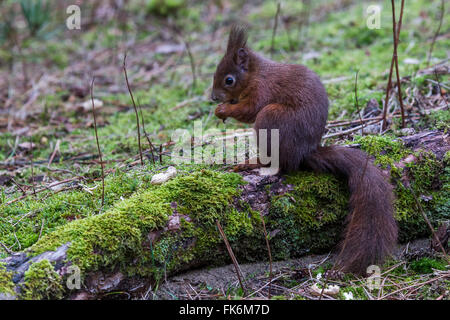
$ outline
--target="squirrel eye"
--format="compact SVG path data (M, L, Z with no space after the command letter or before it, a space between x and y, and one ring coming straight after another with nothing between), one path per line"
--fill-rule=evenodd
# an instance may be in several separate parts
M233 85L235 80L234 79L232 76L227 76L225 79L225 84L229 86Z

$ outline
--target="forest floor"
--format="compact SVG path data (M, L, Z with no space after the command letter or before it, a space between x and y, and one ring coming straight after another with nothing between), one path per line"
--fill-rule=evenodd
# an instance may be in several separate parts
M392 140L416 132L436 130L447 134L450 127L450 112L448 108L450 27L446 20L439 28L441 1L409 0L405 7L398 48L399 71L406 118L406 128L401 128L400 105L396 85L391 89L388 104L388 127L383 131L381 119L393 49L391 8L386 0L382 8L380 29L367 29L365 10L368 4L360 1L316 1L308 8L295 0L283 1L273 42L274 24L277 8L274 1L255 1L234 1L205 2L187 0L187 5L176 7L167 15L148 5L142 8L142 1L130 1L120 10L108 2L82 7L82 30L66 30L64 0L54 8L57 12L44 28L53 32L30 32L23 20L18 23L21 32L12 39L0 38L0 105L0 258L28 248L59 226L104 212L149 183L140 176L142 170L150 175L165 170L170 164L170 142L173 131L181 128L192 132L194 121L201 121L204 129L249 129L248 125L229 119L225 124L214 116L214 105L209 98L213 74L225 48L228 30L235 20L249 22L249 44L251 48L277 61L304 64L319 74L327 89L330 105L327 130L323 144L357 144L361 135L381 135ZM422 241L414 258L392 261L384 284L387 291L377 291L378 298L407 299L450 299L449 269L442 259L423 252L427 246ZM276 270L272 296L284 299L316 299L310 288L330 266L325 256L311 257L311 264L289 264ZM173 294L154 292L144 298L242 298L244 294L238 283L233 283L224 291L205 282L185 293ZM125 185L108 185L103 204L100 193L102 176L94 130L96 125L106 176L115 176L125 172L135 172ZM346 282L347 294L325 295L328 299L338 298L375 299L361 279L347 277L334 283ZM267 297L267 263L252 277L260 280L253 287L265 286L252 297ZM125 56L128 79L140 115L141 141L137 140L136 115L124 75ZM228 168L218 165L181 165L176 168L183 173L208 167L222 172ZM90 89L94 77L93 94L97 116L94 123ZM144 168L140 168L139 143L143 148ZM3 14L12 8L2 3L0 9ZM169 293L170 283L160 285Z

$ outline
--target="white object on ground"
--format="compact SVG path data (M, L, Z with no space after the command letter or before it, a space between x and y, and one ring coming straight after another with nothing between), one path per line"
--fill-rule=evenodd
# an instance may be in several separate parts
M343 294L346 300L353 300L354 298L353 293L351 292L344 292Z
M323 294L326 295L332 295L330 296L336 295L339 293L340 287L337 285L331 285L323 289ZM315 284L310 287L311 291L312 294L315 295L320 296L322 293L322 288L319 288L317 284Z
M151 184L156 184L156 185L165 183L166 182L172 178L176 176L177 172L176 168L172 166L171 166L165 171L167 172L164 172L154 175L151 180Z

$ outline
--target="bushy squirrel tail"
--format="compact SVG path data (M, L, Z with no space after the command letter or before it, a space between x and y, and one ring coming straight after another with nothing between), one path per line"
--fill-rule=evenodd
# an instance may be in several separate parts
M359 150L346 147L330 146L332 147L320 147L306 159L306 164L315 171L345 176L348 180L348 184L350 192L350 212L347 217L347 224L337 260L337 265L347 272L351 272L356 274L365 275L368 266L382 263L385 257L391 254L397 239L397 226L393 216L393 195L392 188L382 171L373 165L366 154Z

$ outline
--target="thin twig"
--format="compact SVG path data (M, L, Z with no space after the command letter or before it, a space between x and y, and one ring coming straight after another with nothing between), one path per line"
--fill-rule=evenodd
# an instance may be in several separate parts
M361 131L361 135L364 135L364 132L365 126L362 118L358 100L358 89L357 91L358 85L358 78L359 68L356 72L355 79L355 85L354 89L355 93L355 106L357 110L360 121L362 127Z
M382 130L385 131L387 124L387 113L389 98L390 91L392 86L392 76L394 65L396 65L397 71L397 82L400 82L398 75L398 62L396 63L397 48L399 36L401 29L403 14L404 4L404 0L402 0L401 6L401 10L399 19L398 26L396 26L395 17L395 5L393 0L392 1L393 27L394 51L391 61L390 71L389 72L388 83L386 91L385 102L383 112L383 117ZM402 127L404 124L404 114L403 103L401 99L401 93L400 86L398 83L399 89L399 98L401 106L402 116Z
M193 81L192 84L192 92L196 87L196 73L195 62L189 43L187 40L185 40L180 29L175 25L173 25L172 28L175 33L184 45L190 61L190 63L192 74Z
M278 18L280 11L281 7L281 3L279 1L277 4L277 10L274 19L274 24L272 34L272 38L270 52L271 57L273 56L274 50L274 45L275 37L278 25Z
M76 177L67 179L62 181L56 182L50 185L52 187L59 185L64 183L71 182L78 179L85 179L82 177L78 176ZM20 201L26 198L32 194L34 193L28 193L26 194L21 196L17 198L11 200L5 203L5 206L7 206L18 201ZM41 192L44 191L49 190L48 187L46 187L36 190L36 194Z
M146 131L145 126L144 119L141 106L138 98L138 108L139 108L142 125L143 131L146 138L149 144L151 154L152 158L152 163L154 164L155 162L153 150L154 150L154 147Z
M441 249L445 259L446 259L448 264L450 264L450 260L439 238L436 234L434 229L424 211L414 192L411 188L409 188L411 193L413 196L416 204L419 210L431 232L435 240L438 244L440 248Z
M60 140L61 139L58 139L55 145L53 153L52 153L48 163L47 168L50 168L50 166L52 163L54 159L57 152L59 152Z
M439 93L441 97L446 104L447 109L448 108L448 104L447 100L445 96L442 92L441 84L440 84L436 68L434 69L434 73L438 87Z
M385 100L383 112L382 121L382 130L385 130L387 125L387 112L388 108L389 96L392 84L392 76L394 64L394 58L391 59L391 64L388 78L388 82L386 90Z
M308 31L310 17L311 5L311 0L302 0L302 10L300 16L299 37L301 41L303 36L304 43L305 42L306 44ZM304 50L306 46L305 45L300 48L301 52L302 51Z
M359 124L376 120L382 120L382 117L380 116L376 116L378 117L373 117L360 119L356 120L345 120L331 121L330 120L326 126L327 129L335 127L341 127L351 125Z
M105 206L104 205L104 192L105 188L104 175L104 166L102 158L102 155L100 147L98 135L97 131L97 127L95 110L95 106L93 96L93 88L95 77L93 77L92 80L90 90L91 95L92 109L94 121L94 128L97 146L98 151L100 160L102 176L102 198L101 207Z
M26 194L25 190L21 187L22 186L13 179L15 178L11 178L11 180L21 191L23 196L24 195Z
M195 62L190 46L188 41L185 41L182 37L182 40L184 44L189 57L191 68L193 80L192 86L192 90L195 90L196 86L196 75Z
M429 53L428 55L427 66L429 66L432 55L433 50L435 42L437 38L441 28L443 20L445 10L444 3L446 1L442 0L441 0L440 17L440 19L438 27L435 33L434 34L430 47Z
M14 250L13 252L11 249L1 242L0 243L0 244L4 249L7 253L11 255L14 254Z
M125 53L123 63L123 68L127 86L133 105L135 112L136 121L137 127L138 139L138 143L139 153L142 167L144 165L142 153L141 142L140 133L140 129L139 118L137 108L135 102L130 86L128 79L126 67L126 61L127 53Z
M286 275L282 273L272 279L269 279L271 280L263 285L263 286L249 294L249 295L245 297L248 299L252 297L252 296L259 292L267 286L271 285L273 282Z
M45 217L44 219L43 217L42 222L38 238L37 242L38 241L39 241L42 235L42 233L45 221Z
M364 126L365 125L362 125L346 130L331 134L323 136L323 139L325 139L333 137L340 136L357 131L363 128ZM370 125L374 124L378 122L383 119L379 119L381 120L374 120L367 124Z
M25 214L21 217L13 224L12 223L12 227L14 227L25 218L28 217L33 216L42 211L44 209L40 208L42 209L38 209L30 211Z
M32 188L34 196L36 197L35 183L34 174L33 157L33 148L32 137L30 134L29 144L30 142L30 156L31 168L31 172Z
M225 245L234 265L237 276L241 287L246 297L247 294L246 290L243 284L241 272L239 265L236 259L231 247L225 234L220 224L219 220L215 220L219 231L224 241Z
M263 216L261 212L260 211L260 215L263 227L264 234L267 248L269 257L269 282L268 295L268 299L271 299L271 295L272 279L273 274L272 269L272 258L269 240Z
M381 297L381 298L378 299L381 300L385 299L390 296L402 291L405 290L419 286L423 286L424 285L435 281L445 277L448 277L448 275L444 274L431 279L422 283L415 284L404 288L399 289Z
M401 80L399 75L398 58L397 50L398 44L399 35L400 35L401 20L403 13L404 4L404 0L402 0L399 27L397 31L397 29L395 19L395 5L394 0L391 0L392 6L393 22L393 26L394 48L394 54L396 74L397 81L398 95L402 118L401 116L402 124L402 128L406 127L405 126L405 118L403 101L402 97L401 84Z

